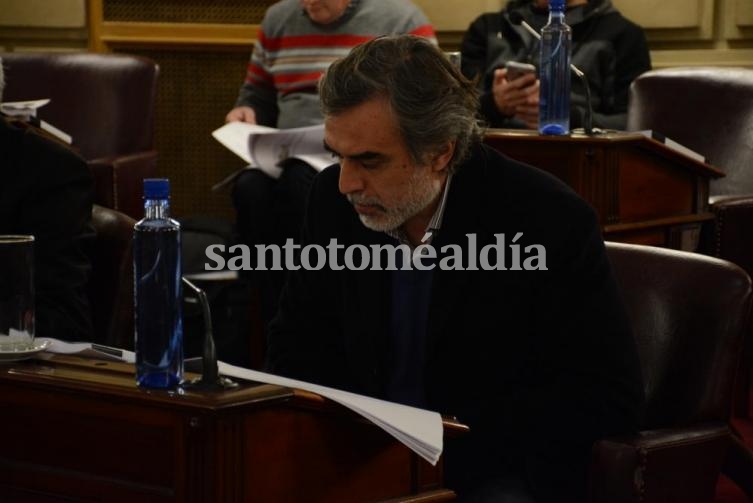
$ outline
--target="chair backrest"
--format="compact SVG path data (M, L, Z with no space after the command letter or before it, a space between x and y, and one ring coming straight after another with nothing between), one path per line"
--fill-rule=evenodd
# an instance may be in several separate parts
M89 255L92 268L88 291L92 315L95 342L128 349L133 349L133 279L132 256L132 238L134 219L118 211L100 206L94 205L92 211L92 222L96 235L90 248Z
M728 419L736 367L745 332L751 303L751 283L747 273L732 263L703 255L640 245L607 243L607 251L629 313L641 360L647 400L645 430L703 422Z
M753 194L753 69L742 68L707 67L680 67L650 71L639 76L631 85L629 98L627 130L652 129L706 156L710 163L722 169L726 177L711 182L711 195Z
M0 53L5 70L6 84L3 101L20 101L50 97L51 102L39 110L38 117L72 136L74 148L87 160L117 156L153 149L156 87L158 66L148 58L119 54L75 53Z

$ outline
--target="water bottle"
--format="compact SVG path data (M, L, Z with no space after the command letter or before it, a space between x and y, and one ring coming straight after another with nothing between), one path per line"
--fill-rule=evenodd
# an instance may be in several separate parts
M540 66L540 88L539 133L546 135L564 135L569 133L570 115L570 91L571 77L570 73L571 51L571 29L565 22L565 0L549 0L549 23L542 28L541 37Z
M169 179L144 179L144 218L135 224L133 244L134 276L136 378L138 386L148 388L174 388L181 382L183 375L183 351L181 273L181 239L180 224L169 217Z

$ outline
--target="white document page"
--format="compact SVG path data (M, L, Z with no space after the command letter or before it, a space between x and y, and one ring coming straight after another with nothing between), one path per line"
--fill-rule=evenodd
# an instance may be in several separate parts
M135 363L135 356L134 352L86 342L69 342L60 340L53 338L41 338L37 337L34 342L43 342L48 341L49 345L45 350L46 353L66 354L98 359L121 361L131 363Z
M324 125L319 125L306 127L286 129L277 129L240 122L230 122L212 132L212 136L218 141L249 164L250 168L260 169L271 177L278 178L282 172L284 160L293 159L300 159L319 171L335 162L330 153L323 148L324 132ZM233 173L230 177L234 178L237 174Z
M34 100L11 102L6 102L0 103L0 112L10 116L32 117L36 117L38 109L50 102L50 99L37 99L39 100Z
M312 392L337 402L365 417L389 433L434 466L441 455L443 448L443 426L440 414L435 412L386 401L314 384L238 367L219 362L219 370L222 375L242 379L294 388Z
M212 136L220 143L249 164L253 164L249 149L249 136L256 133L271 132L277 131L276 129L237 121L235 122L230 122L212 132Z

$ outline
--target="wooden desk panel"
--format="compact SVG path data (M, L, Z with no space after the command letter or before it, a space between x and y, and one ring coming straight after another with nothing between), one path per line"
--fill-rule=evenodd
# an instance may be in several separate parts
M136 388L131 365L57 356L50 362L34 361L0 366L0 423L4 432L0 452L0 501L76 501L141 502L288 502L404 501L423 495L425 502L451 501L455 495L441 487L441 462L434 468L379 428L346 409L312 394L271 385L244 384L236 390L215 393L146 391Z
M570 186L595 208L606 239L610 240L670 247L694 251L702 222L713 219L708 206L708 180L724 175L719 170L670 149L661 143L636 133L613 133L591 137L575 134L568 136L542 136L533 131L507 130L488 130L484 141L490 146L513 158L552 173Z

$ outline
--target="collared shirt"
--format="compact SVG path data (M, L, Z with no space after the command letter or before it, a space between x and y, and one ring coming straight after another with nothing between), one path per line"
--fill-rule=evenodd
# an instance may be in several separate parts
M424 235L426 239L422 244L430 244L434 238L434 234L440 229L442 224L446 203L453 174L450 172L447 177L446 183L438 206L435 211L426 228ZM409 241L401 226L398 228L385 231L386 234L396 240L401 244L406 244L412 249L414 248Z

